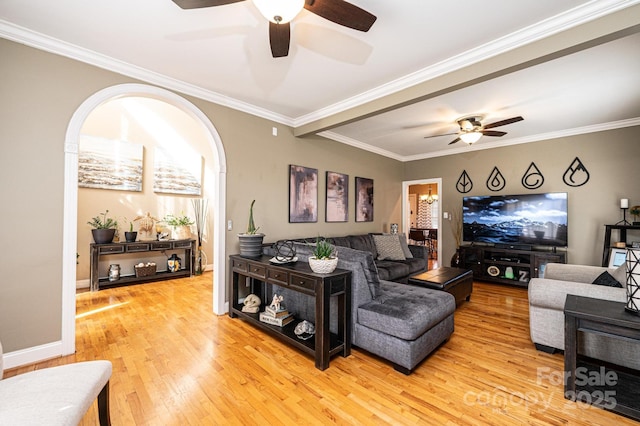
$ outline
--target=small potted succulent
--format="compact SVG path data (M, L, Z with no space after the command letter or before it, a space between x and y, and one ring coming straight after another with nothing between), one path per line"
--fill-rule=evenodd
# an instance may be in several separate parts
M324 274L333 272L336 269L338 260L336 253L335 247L325 239L318 237L312 252L314 256L310 256L308 260L311 268L313 272Z
M93 238L96 244L106 244L112 242L118 226L117 220L107 217L109 210L107 210L103 213L101 213L94 217L87 224L93 227L92 232Z
M253 208L256 200L253 200L250 206L248 227L245 233L238 234L240 246L240 255L244 257L259 257L262 253L262 246L264 237L264 233L258 233L259 227L256 227L253 216Z
M125 231L125 236L126 242L135 242L137 238L137 236L138 232L133 230L133 222L129 220L129 231Z
M177 240L190 239L192 235L191 232L191 227L195 222L190 218L182 213L182 216L175 216L171 214L164 216L166 217L162 221L171 227L172 232L171 239Z

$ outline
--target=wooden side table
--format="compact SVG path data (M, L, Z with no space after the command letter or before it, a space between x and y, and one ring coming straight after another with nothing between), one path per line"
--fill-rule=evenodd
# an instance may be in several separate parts
M584 297L573 295L567 295L564 311L565 317L565 398L575 401L580 393L589 391L579 390L577 386L577 381L586 381L593 378L602 388L612 385L614 389L606 392L602 391L597 395L589 394L589 401L593 405L630 417L636 420L640 420L640 401L635 398L627 398L619 391L629 387L618 383L606 383L613 381L617 382L622 376L627 381L631 381L631 388L640 385L640 377L634 377L627 373L616 373L614 377L602 377L604 370L600 369L591 376L584 371L578 371L578 350L577 345L578 333L593 333L617 339L640 341L640 316L625 311L625 303Z

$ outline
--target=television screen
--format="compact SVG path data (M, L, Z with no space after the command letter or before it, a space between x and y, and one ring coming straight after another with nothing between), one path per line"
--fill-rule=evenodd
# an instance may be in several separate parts
M468 242L477 242L497 244L517 244L540 245L566 247L568 243L567 234L567 220L568 216L567 199L567 193L545 193L541 194L478 196L463 197L463 241Z

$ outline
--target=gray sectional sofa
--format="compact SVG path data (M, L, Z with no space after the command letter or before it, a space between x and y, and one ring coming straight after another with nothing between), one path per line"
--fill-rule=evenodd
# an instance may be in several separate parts
M568 294L620 302L626 302L625 273L624 265L617 269L592 266L550 263L545 268L544 278L533 278L528 286L530 326L531 338L537 349L549 352L564 350L564 305ZM588 333L578 341L578 351L582 354L619 365L640 370L640 344L630 341L623 341L592 333ZM606 271L624 287L614 287L593 284L597 277Z
M405 374L410 374L418 364L450 337L454 330L454 321L455 301L453 296L445 292L380 279L379 269L370 250L360 250L349 247L341 246L338 250L338 268L352 271L352 319L352 344L392 362L395 369ZM303 294L274 286L273 291L283 295L289 309L300 319L314 320L314 302L312 298ZM300 262L306 262L312 254L312 247L307 243L298 241L293 243ZM275 255L273 247L265 247L264 252L268 255ZM331 311L336 312L335 300L332 300ZM337 323L331 323L331 331L337 330Z
M428 259L429 253L427 247L422 245L406 245L413 257L402 260L379 259L378 252L373 236L381 234L361 234L359 235L350 235L342 237L329 237L326 239L336 246L338 253L342 252L342 248L348 248L371 253L378 272L378 276L380 280L399 282L406 283L410 276L416 274L427 271L428 267ZM297 240L310 243L315 243L316 237ZM404 238L404 234L399 237Z

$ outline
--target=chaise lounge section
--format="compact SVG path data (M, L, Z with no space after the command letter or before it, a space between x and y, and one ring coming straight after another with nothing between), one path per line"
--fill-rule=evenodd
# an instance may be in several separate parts
M342 246L338 252L338 268L352 271L352 344L390 361L395 369L405 374L410 374L418 364L450 337L454 330L454 313L456 305L454 297L449 293L380 279L371 251L358 250ZM313 298L275 286L273 291L284 296L285 301L289 301L288 308L293 311L297 318L310 320L314 318ZM306 262L312 254L312 248L308 243L294 242L298 261ZM265 254L275 255L273 248L265 247ZM337 324L331 323L332 332L337 330ZM333 300L331 310L335 311L336 307Z

